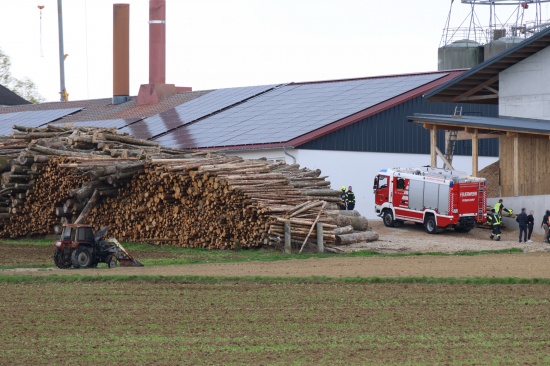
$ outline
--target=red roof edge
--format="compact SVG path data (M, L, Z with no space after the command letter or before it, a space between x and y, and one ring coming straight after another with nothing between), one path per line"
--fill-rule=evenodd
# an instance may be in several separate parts
M462 74L466 70L452 70L451 71L424 73L427 74L435 74L440 73L445 75L437 79L422 86L400 95L357 113L296 138L286 142L230 146L203 148L200 150L228 150L233 151L263 149L268 149L284 147L289 147L296 148L304 144L369 117L382 112L395 106L422 95L434 88L435 88ZM410 75L420 75L418 74L407 74ZM405 76L403 75L393 75L396 76ZM353 81L358 79L349 79Z

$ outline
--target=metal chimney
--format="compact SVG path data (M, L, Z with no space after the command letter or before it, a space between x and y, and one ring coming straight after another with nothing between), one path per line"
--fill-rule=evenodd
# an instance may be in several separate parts
M149 84L165 84L166 56L166 4L165 0L150 0L149 13Z
M130 99L129 94L129 8L129 4L113 4L113 92L112 105L124 103Z

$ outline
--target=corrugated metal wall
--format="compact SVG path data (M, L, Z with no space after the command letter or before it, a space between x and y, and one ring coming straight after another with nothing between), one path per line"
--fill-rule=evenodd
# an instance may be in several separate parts
M349 126L299 146L300 149L355 151L396 153L430 154L430 142L429 131L418 124L408 122L406 117L417 113L444 114L453 114L457 103L427 102L420 96L380 113L357 122ZM498 106L494 105L464 104L458 104L459 108L463 107L463 115L473 115L493 117L498 116ZM479 139L479 156L498 156L498 139ZM471 140L457 141L455 155L471 155ZM444 139L444 131L438 131L438 144L440 151L445 152Z

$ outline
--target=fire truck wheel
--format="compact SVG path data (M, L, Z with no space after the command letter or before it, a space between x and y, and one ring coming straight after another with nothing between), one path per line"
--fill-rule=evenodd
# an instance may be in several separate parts
M92 257L91 252L88 248L84 247L79 247L72 253L71 260L74 268L86 268L91 266L92 262Z
M391 210L385 210L383 216L383 221L385 226L388 227L394 227L395 221L393 217L393 214Z
M438 230L436 223L435 217L431 216L427 216L429 217L426 217L424 227L425 225L426 231L430 234L435 234L439 231Z

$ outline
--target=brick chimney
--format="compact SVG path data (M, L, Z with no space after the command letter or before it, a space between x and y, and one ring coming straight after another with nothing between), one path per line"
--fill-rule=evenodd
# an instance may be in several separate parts
M129 14L130 4L113 4L113 90L112 105L124 103L130 99L129 94Z

